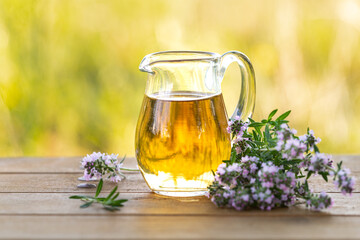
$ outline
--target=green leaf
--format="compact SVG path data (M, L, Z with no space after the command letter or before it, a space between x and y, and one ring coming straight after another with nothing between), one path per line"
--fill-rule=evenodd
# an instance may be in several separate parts
M249 127L255 127L253 128L260 127L261 128L262 127L266 124L258 122L254 122L250 124L249 123Z
M279 116L276 120L277 121L284 120L291 112L291 110L288 111Z
M126 157L126 154L120 162L120 164L124 162Z
M275 114L277 113L278 109L273 110L271 113L270 113L268 117L268 121L270 121Z
M340 169L342 167L343 161L340 161L340 163L338 163L338 168Z
M285 120L281 120L277 122L280 124L280 125L284 123L286 124L290 121Z
M253 137L255 141L258 141L259 139L257 133L256 134L255 130L252 130Z
M90 206L91 204L92 206L93 201L89 201L91 202L88 202L80 206L80 208L86 208Z
M326 174L326 172L322 172L321 175L326 182L328 182L327 172Z
M321 152L320 151L318 147L314 144L314 151L317 153Z
M112 212L115 211L119 210L119 208L115 207L108 206L104 205L104 209L105 209Z
M121 204L127 201L127 199L118 199L120 200L113 201L108 205L113 206L124 206Z
M69 199L80 199L87 198L87 196L75 195L71 196L70 195Z
M266 140L267 141L271 140L271 137L269 129L269 125L267 125L266 124L265 129L264 135Z
M243 135L243 138L252 138L252 135L248 133L245 132Z
M115 200L119 195L119 193L116 193L111 199L111 200Z
M103 183L103 179L100 179L99 183L98 184L98 188L97 186L95 197L99 197L98 196L100 193L102 189Z
M116 207L123 207L124 205L120 203L111 202L110 204L107 204L107 206Z
M271 140L268 140L268 142L270 146L271 147L275 147L277 145L277 141L273 139L269 139Z
M248 118L251 123L254 123L255 122L252 118Z
M255 143L251 141L246 141L246 143L250 145L252 148L256 148L257 147Z
M230 163L234 163L236 159L236 154L237 156L235 148L233 146L231 153L230 159Z
M105 199L105 201L111 200L110 199L115 193L118 188L118 186L115 186L114 188L110 193Z
M250 145L253 146L253 148L261 147L265 144L261 141L255 141L251 142L255 145ZM249 145L251 144L247 142Z

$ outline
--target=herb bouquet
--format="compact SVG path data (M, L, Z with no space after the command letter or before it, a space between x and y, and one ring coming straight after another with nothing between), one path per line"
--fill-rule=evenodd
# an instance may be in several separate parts
M326 182L329 177L333 178L335 186L340 189L343 194L352 194L355 182L354 177L349 177L350 171L342 168L342 161L334 168L331 156L321 153L317 145L321 140L315 137L313 131L308 129L307 134L300 136L296 136L296 130L289 128L286 118L290 113L289 111L281 115L276 120L272 119L278 110L273 110L267 118L258 123L249 118L249 122L244 122L237 118L229 120L228 132L232 134L232 148L230 160L224 161L218 168L215 174L215 181L208 187L209 191L208 196L214 204L220 207L227 207L242 210L250 208L258 208L262 210L270 210L277 207L290 206L298 203L301 199L305 201L307 207L316 210L328 208L332 205L332 199L325 193L316 194L309 188L308 179L313 175L321 175Z

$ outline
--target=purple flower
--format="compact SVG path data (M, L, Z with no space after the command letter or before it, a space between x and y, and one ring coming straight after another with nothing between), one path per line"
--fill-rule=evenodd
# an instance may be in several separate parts
M122 180L123 179L119 176L118 175L114 176L111 176L110 179L112 182L118 182Z
M84 176L83 176L85 180L89 180L94 177L98 179L102 178L103 176L107 175L110 180L116 182L121 181L121 177L117 174L121 174L120 172L120 168L122 164L118 161L117 156L119 155L112 154L108 155L104 153L97 152L93 152L92 154L86 156L82 159L81 164L84 168Z
M256 164L254 163L253 162L250 166L250 171L251 173L255 173L255 172L258 168Z
M314 132L313 130L309 130L307 134L300 136L299 137L300 141L301 141L308 144L309 148L306 150L310 151L313 151L314 149L314 145L319 144L321 141L321 139L314 136Z
M87 169L84 170L84 174L83 178L87 181L91 180L92 176L92 174L89 174L87 170Z
M313 210L318 211L319 211L325 208L330 208L333 204L332 199L324 192L319 193L321 194L316 195L312 195L308 201L307 199L306 205L312 208Z
M221 175L225 174L226 165L227 164L223 163L219 165L217 170L217 174Z
M305 159L305 161L300 164L300 167L305 167L310 171L317 173L322 172L328 172L328 168L332 168L332 164L331 155L327 155L322 153L314 153L316 154L312 155L310 159Z
M232 119L228 122L229 124L228 128L227 126L227 130L230 134L231 132L233 136L234 137L232 141L233 146L238 154L239 154L245 150L248 146L248 143L247 145L246 140L248 140L248 138L243 137L244 134L247 130L249 124L242 121L239 116L236 116L236 117Z
M287 124L282 124L279 131L277 131L277 135L278 139L282 141L286 141L291 138L292 138L294 134L296 134L297 131L294 129L291 130L288 126Z
M238 163L234 163L234 164L228 166L226 169L228 172L234 172L232 171L240 172L241 170L240 165Z
M341 191L344 195L348 194L352 195L350 194L353 192L356 181L355 177L349 177L350 171L349 169L342 169L338 171L336 179L334 182L335 186L341 190Z
M231 127L229 126L226 128L228 133L231 133Z

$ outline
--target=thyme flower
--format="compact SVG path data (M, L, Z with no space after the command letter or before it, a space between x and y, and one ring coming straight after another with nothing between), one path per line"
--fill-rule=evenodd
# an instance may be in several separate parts
M106 177L114 182L118 182L125 178L124 174L121 173L121 170L134 171L139 171L136 169L124 168L122 167L125 157L120 160L118 159L118 155L112 154L107 154L98 152L94 152L91 154L86 156L82 159L81 164L84 168L84 174L83 178L87 181L93 178L100 179Z

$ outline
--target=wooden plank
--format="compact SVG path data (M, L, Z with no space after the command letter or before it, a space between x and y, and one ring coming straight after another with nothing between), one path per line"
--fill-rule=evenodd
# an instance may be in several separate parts
M17 157L13 158L0 158L0 173L81 173L84 171L80 169L80 162L83 157ZM127 157L124 163L124 166L129 167L136 167L137 165L136 159L133 157Z
M80 189L75 186L81 182L76 179L82 174L80 173L58 174L27 174L5 173L0 173L0 192L66 192L94 192L94 189L86 189L82 188ZM150 192L150 190L146 184L141 174L137 172L126 172L127 179L122 181L118 184L120 192ZM334 186L331 180L327 183L318 176L311 180L311 186L315 192L325 191L328 192L339 192ZM105 182L103 192L109 192L116 184L108 181L107 181ZM356 181L356 192L360 192L360 181ZM360 173L355 173L359 180Z
M360 235L360 217L341 217L325 216L316 218L304 216L291 217L255 216L250 217L248 216L241 217L225 216L219 217L197 216L192 217L186 216L122 216L108 215L106 216L45 216L0 216L0 239L7 239L15 238L38 239L141 239L152 239L156 238L167 239L358 239Z
M17 174L13 173L9 174L4 174L0 174L0 192L47 192L71 192L75 193L80 192L95 192L94 188L91 189L77 188L77 184L85 182L78 181L77 178L82 175L76 173L64 174ZM118 183L119 191L122 192L150 192L150 190L147 186L140 173L136 172L130 172L126 174L127 179L122 181ZM117 185L107 180L103 188L103 192L108 192Z
M330 209L320 212L316 212L306 209L304 205L300 205L288 208L275 209L269 212L256 210L242 211L237 211L230 209L217 208L210 200L205 197L183 198L168 198L157 195L153 193L123 193L119 196L129 200L119 212L112 213L111 215L161 215L177 215L181 216L185 215L194 216L272 216L312 216L316 217L330 214L341 216L360 216L360 194L355 194L351 197L346 197L339 193L330 194L334 201L334 206ZM80 209L81 201L68 199L72 194L58 193L39 193L35 194L27 193L0 193L0 215L97 215L109 215L109 212L105 211L101 206L95 205L85 209Z
M312 176L309 180L309 184L312 190L313 188L314 192L319 192L323 191L328 192L340 192L335 186L333 182L332 178L329 177L329 181L327 182L324 181L322 177L318 176ZM356 181L355 188L354 192L360 192L360 182L358 181ZM352 175L359 179L360 175L360 172L353 172Z
M63 172L72 173L80 173L83 171L79 169L81 157L19 157L15 158L0 158L0 173L65 173ZM344 166L354 171L360 171L360 156L356 155L334 155L333 158L336 163L343 159ZM137 165L135 157L127 157L124 164L128 167L134 167Z
M17 157L13 158L0 158L0 173L40 173L45 172L43 173L62 172L82 172L79 167L80 167L80 163L81 157Z

